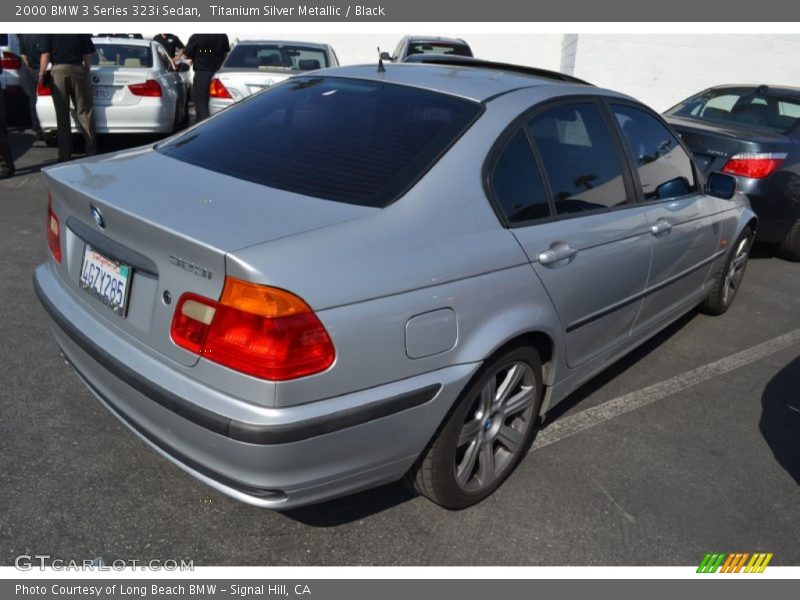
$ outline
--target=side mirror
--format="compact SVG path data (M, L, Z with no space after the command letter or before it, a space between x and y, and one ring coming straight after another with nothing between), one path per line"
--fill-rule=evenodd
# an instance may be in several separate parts
M387 52L381 52L380 55L380 59L386 61L391 61L392 59L391 55Z
M737 190L737 181L735 177L717 172L713 172L708 177L706 183L705 190L707 194L723 199L728 200L732 199L735 195Z
M191 69L190 68L189 64L183 62L179 62L181 63L178 63L177 68L178 72L182 73L187 72Z

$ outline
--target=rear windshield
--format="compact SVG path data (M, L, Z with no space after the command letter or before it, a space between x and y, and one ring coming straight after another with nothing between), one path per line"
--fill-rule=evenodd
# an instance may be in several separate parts
M306 71L324 68L329 66L326 54L322 49L297 45L269 44L238 44L233 49L224 63L224 68L235 68L265 70L281 70Z
M158 147L158 151L177 159L218 172L272 187L315 197L372 207L384 207L415 182L468 127L482 110L478 103L422 89L373 81L305 76L292 79L231 107L197 127Z
M152 49L148 46L117 44L101 43L95 42L96 53L92 55L92 65L103 67L138 68L151 68L153 65Z
M800 124L800 99L780 97L750 89L724 89L709 91L688 99L668 111L668 115L693 119L702 121L753 126L780 132L788 132Z
M410 43L408 50L407 55L423 54L453 55L471 57L473 56L469 46L462 44L446 42L430 42L428 43Z

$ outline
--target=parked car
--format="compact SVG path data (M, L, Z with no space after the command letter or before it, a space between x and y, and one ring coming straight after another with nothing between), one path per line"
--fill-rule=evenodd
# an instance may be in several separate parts
M753 208L759 217L758 240L779 245L782 255L791 260L800 261L800 88L744 85L725 85L708 89L688 98L664 113L667 119L681 135L704 172L721 171L736 176L740 189L748 195Z
M463 39L455 38L424 36L405 36L400 41L391 55L387 52L382 52L380 56L383 61L404 62L411 56L423 54L431 54L449 56L457 56L472 57L473 54L469 46Z
M30 126L30 116L27 97L21 78L22 63L19 54L19 44L16 34L0 33L0 59L2 63L2 73L0 73L0 85L3 89L7 123L11 126L21 126L26 127Z
M139 148L47 167L49 257L33 275L38 296L54 322L54 334L67 359L99 401L145 441L190 474L230 496L257 506L286 509L405 478L420 492L448 509L472 505L496 490L526 453L540 417L577 387L698 304L709 313L725 313L741 285L757 220L731 176L699 173L684 146L661 117L631 98L558 73L476 61L471 65L440 59L438 64L341 67L291 78L152 148Z
M259 91L281 82L297 74L318 69L338 66L338 59L332 47L327 44L281 41L245 40L236 43L210 85L209 110L213 114Z
M131 38L93 38L96 51L92 58L91 77L93 92L95 126L98 133L171 133L181 128L188 120L188 92L179 68L175 67L162 46L156 42ZM48 146L57 146L57 126L54 104L45 100L52 92L50 86L40 85L38 91L37 112ZM74 113L72 119L73 132L79 132Z

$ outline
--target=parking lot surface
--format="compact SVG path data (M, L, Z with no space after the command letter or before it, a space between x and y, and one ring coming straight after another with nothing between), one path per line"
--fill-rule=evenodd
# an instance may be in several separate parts
M34 141L30 132L11 131L18 175L0 182L0 477L0 564L12 564L18 554L46 554L66 560L191 559L198 565L698 565L705 552L773 552L773 565L800 565L800 266L774 257L768 248L755 248L741 292L728 314L717 318L691 313L582 388L551 412L533 449L509 480L490 498L471 509L451 513L394 485L286 513L264 511L230 500L183 473L126 430L91 395L60 357L45 313L34 296L30 272L46 258L45 225L46 192L38 168L55 161L56 151ZM153 141L140 138L128 140L101 140L101 151Z

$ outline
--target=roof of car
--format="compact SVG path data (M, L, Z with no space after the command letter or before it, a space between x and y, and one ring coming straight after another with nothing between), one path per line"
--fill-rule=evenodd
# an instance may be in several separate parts
M236 45L257 45L261 44L288 45L293 45L300 46L323 49L328 49L329 44L324 43L297 41L281 40L257 39L248 39L246 40L239 40Z
M421 43L430 42L451 43L467 45L466 41L460 38L452 38L437 36L410 35L405 37L409 43Z
M462 97L481 102L517 89L541 86L580 84L576 82L564 82L556 79L495 68L470 66L415 63L385 63L385 71L379 72L377 62L370 64L330 68L316 71L314 75L324 75L381 81L422 88Z
M784 96L800 96L800 87L796 87L781 85L757 84L748 83L750 84L726 84L714 86L708 89L711 90L738 89L746 89L761 90L761 93L768 94L772 94Z
M158 43L149 39L103 36L95 36L91 39L96 43L106 43L130 46L142 46L149 47L154 43Z

